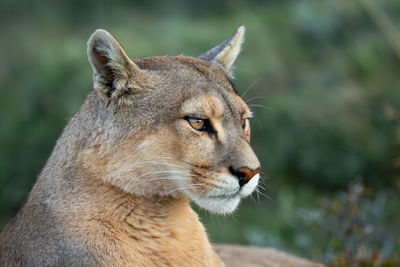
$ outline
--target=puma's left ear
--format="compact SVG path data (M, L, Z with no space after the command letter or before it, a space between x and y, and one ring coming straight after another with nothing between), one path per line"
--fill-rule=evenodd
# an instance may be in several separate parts
M215 65L222 66L225 71L231 76L231 68L239 53L241 49L241 45L244 40L244 35L245 29L243 25L237 29L235 33L229 37L229 38L219 45L204 53L197 57L199 58L214 63Z
M94 72L94 87L103 101L107 106L113 101L116 103L125 103L134 95L144 90L143 86L146 82L146 75L126 54L120 45L113 37L111 34L104 30L99 29L95 31L89 39L87 48L88 58Z

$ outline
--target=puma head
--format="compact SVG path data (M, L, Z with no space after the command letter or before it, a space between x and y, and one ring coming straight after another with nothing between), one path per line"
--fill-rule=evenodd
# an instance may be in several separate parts
M235 90L231 82L232 76L232 66L240 51L244 33L243 25L230 37L219 45L197 57L181 56L166 56L137 59L130 59L115 39L105 30L96 30L88 41L88 57L94 72L94 85L97 100L86 101L96 106L93 116L97 121L96 136L84 152L82 157L86 171L130 193L150 197L187 197L203 208L216 213L230 213L237 207L241 199L251 194L257 186L259 179L260 163L250 145L250 120L253 116L248 107Z

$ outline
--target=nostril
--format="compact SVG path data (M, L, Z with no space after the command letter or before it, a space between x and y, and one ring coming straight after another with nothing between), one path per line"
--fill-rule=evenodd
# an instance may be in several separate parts
M241 187L245 185L249 180L250 179L246 179L246 175L244 173L240 172L238 172L239 184Z
M241 171L241 169L240 169L237 171L234 170L233 167L229 167L229 169L230 173L238 178L239 182L239 184L241 187L245 185L250 179L248 178L246 173Z
M239 185L242 187L243 186L248 182L250 181L250 179L260 172L260 168L253 170L249 168L243 167L236 170L232 167L229 167L229 170L231 174L237 177L239 181Z

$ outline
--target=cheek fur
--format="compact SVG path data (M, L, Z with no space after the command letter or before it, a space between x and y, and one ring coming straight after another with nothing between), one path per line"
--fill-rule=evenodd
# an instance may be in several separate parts
M201 165L208 165L212 164L215 160L216 155L215 150L215 141L207 133L201 132L197 132L191 128L185 120L181 120L176 123L176 132L178 133L177 138L179 138L179 143L184 153L182 155L185 160L194 164Z

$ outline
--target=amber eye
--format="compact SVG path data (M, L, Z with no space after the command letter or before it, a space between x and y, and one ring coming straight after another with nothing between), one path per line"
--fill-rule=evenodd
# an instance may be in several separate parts
M211 133L215 133L215 131L212 126L209 120L207 119L202 119L194 117L186 117L185 119L188 121L192 128L199 131L203 131Z
M247 118L243 118L241 122L242 129L245 130L247 126L248 122L248 119Z
M187 117L187 120L191 126L195 129L199 131L203 130L203 129L205 125L205 121L202 119L189 117L188 119Z

